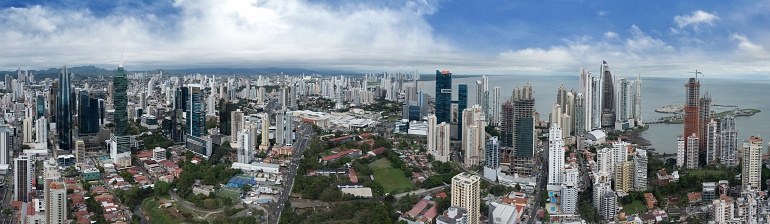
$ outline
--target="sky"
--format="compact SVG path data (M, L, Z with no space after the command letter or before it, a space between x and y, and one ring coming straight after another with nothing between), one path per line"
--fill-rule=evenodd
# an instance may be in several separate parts
M708 77L770 77L770 0L746 1L534 1L479 0L471 1L431 0L365 0L361 1L303 0L143 0L88 1L73 0L13 0L0 2L0 70L31 69L46 69L51 67L92 65L112 69L122 61L128 70L192 68L246 68L279 67L369 72L418 71L425 74L444 69L457 74L578 75L581 65L597 74L602 61L607 61L615 74L657 77L684 77L696 69Z

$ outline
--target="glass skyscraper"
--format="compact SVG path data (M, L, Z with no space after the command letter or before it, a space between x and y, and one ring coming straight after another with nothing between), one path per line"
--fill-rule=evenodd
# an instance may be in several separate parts
M205 126L204 107L201 94L201 85L189 85L189 97L187 113L187 134L192 136L199 137L203 136Z
M464 111L467 107L467 84L459 84L458 87L458 102L457 100L458 108L458 113L457 122L458 124L462 124L462 111ZM458 128L457 130L459 138L461 139L463 135L462 134L462 128Z
M99 130L99 110L98 99L92 98L87 91L84 90L79 92L78 125L79 129L79 133L97 133Z
M114 160L125 157L126 153L130 153L130 138L127 131L128 124L127 99L128 79L121 64L113 78L113 101L115 110L114 113L114 118L115 128L113 132L112 139L114 146L113 150L111 152L111 156Z
M435 95L436 101L435 111L438 123L444 122L451 123L451 103L452 81L452 74L448 71L442 71L436 70L436 85L435 89L436 93Z
M59 78L59 94L58 103L57 118L57 126L59 138L59 150L70 150L71 146L72 138L72 113L70 105L71 90L70 77L66 66L64 66L61 71Z
M43 95L38 95L36 98L36 113L35 119L39 119L41 117L45 116L45 96Z

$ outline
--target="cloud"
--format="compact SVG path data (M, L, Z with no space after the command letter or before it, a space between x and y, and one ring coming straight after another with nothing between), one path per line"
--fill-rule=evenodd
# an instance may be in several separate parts
M678 15L674 17L674 21L680 29L685 27L691 24L697 31L698 25L703 24L709 25L710 26L714 26L713 21L721 19L714 14L698 10L689 15L683 15L685 16Z
M410 63L435 63L455 57L452 47L432 36L432 28L422 16L437 12L435 2L426 0L406 1L399 7L384 7L373 4L355 3L340 3L336 5L298 0L241 1L235 0L176 0L172 5L178 12L173 19L155 15L114 13L104 16L97 16L89 10L34 6L23 8L8 8L0 10L0 36L4 41L0 42L2 67L19 64L40 68L61 64L80 65L117 65L121 52L125 54L126 67L140 65L146 68L164 67L190 67L221 66L246 67L269 66L336 67L342 68L387 66L392 67L406 66ZM161 27L157 24L169 24Z
M619 37L618 34L610 31L604 33L604 37L610 39L614 39Z
M601 17L605 16L610 12L604 11L600 11L596 13L598 14L597 15Z
M659 51L661 50L666 51L670 51L674 49L661 40L653 38L647 35L636 25L632 25L629 32L631 33L633 38L626 39L626 46L629 51L640 52Z
M770 57L770 54L765 50L763 46L753 43L744 35L734 33L730 35L730 39L733 40L738 41L738 47L737 45L738 54L745 57L754 58L766 58Z

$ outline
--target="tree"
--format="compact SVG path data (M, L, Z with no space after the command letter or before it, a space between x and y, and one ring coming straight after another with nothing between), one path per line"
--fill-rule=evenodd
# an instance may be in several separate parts
M157 181L154 186L154 192L158 195L164 195L168 193L170 187L170 183L169 183L162 181Z
M245 193L250 191L252 187L250 186L252 185L244 184L242 185L241 186L241 190Z

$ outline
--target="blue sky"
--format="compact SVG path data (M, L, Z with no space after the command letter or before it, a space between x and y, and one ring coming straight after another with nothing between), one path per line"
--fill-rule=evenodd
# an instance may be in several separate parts
M686 76L688 71L698 69L715 77L754 76L768 77L770 71L770 0L756 1L589 1L518 1L484 0L473 1L411 0L351 1L255 0L57 1L0 1L0 50L0 70L10 70L21 64L22 68L37 69L61 66L95 65L109 68L118 65L122 53L128 69L208 67L298 67L314 69L339 69L369 72L418 70L425 73L438 69L452 71L456 74L509 74L564 75L577 74L581 65L597 71L602 60L608 61L616 73L649 76Z

